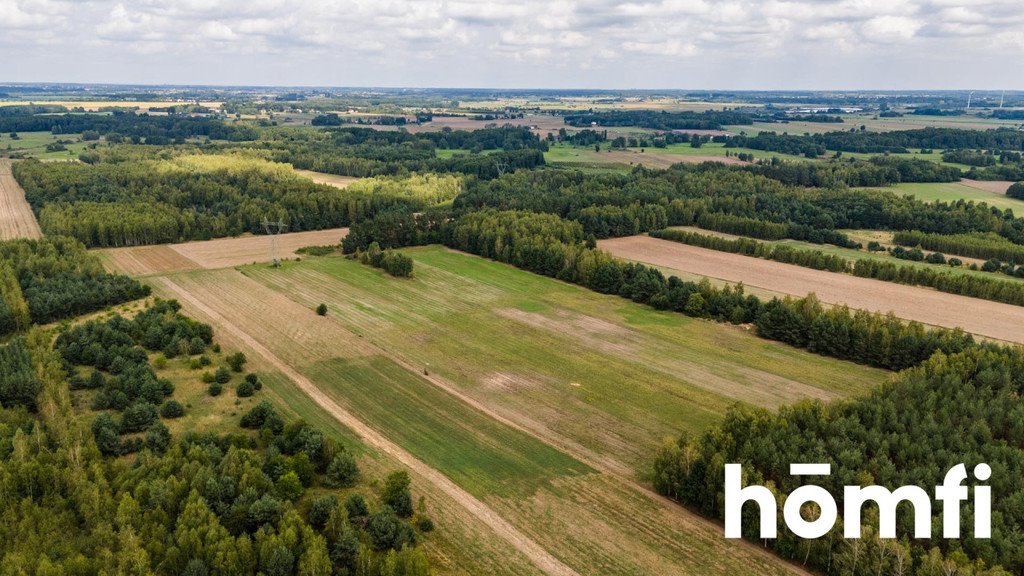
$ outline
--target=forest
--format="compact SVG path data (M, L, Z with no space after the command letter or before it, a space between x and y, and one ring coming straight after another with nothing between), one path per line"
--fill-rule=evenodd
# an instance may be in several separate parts
M729 140L731 144L738 147L792 154L803 154L806 150L817 149L820 156L826 150L879 154L886 153L907 153L911 149L975 149L1019 151L1024 150L1024 132L1010 129L974 130L947 128L923 128L910 130L879 132L857 131L836 131L819 134L799 135L778 134L773 132L763 132L755 136L739 135Z
M26 330L33 324L43 324L99 310L111 305L144 297L149 294L149 288L126 276L106 273L96 257L88 253L79 241L65 237L50 237L39 240L13 240L0 242L0 336Z
M720 129L725 125L750 125L753 121L752 115L737 111L674 112L641 110L633 111L619 111L608 111L567 114L564 118L565 124L576 127L588 127L594 125L605 127L636 127L660 130L677 130L686 129L715 130Z
M976 539L967 527L955 541L942 538L879 540L877 510L869 507L862 522L866 539L843 540L841 520L826 537L804 541L783 528L776 539L763 542L784 557L828 575L931 574L998 575L1020 572L1024 563L1022 488L1018 480L1024 472L1023 407L1018 398L1024 384L1024 359L1018 349L971 346L960 352L936 354L864 398L826 404L808 401L784 408L777 413L745 407L734 408L721 425L696 438L683 438L661 449L653 469L656 490L715 518L722 518L722 483L724 462L743 462L744 483L769 484L779 493L788 493L803 481L789 475L788 463L813 461L832 464L832 475L814 480L837 497L842 508L843 485L939 485L944 471L963 461L970 468L982 461L998 471L988 483L1000 497L993 502L992 539ZM910 507L901 507L897 515L898 534L912 533ZM744 508L746 530L757 528L753 505ZM972 526L972 505L965 502L962 524Z
M161 419L181 417L182 405L168 399L159 415L139 402L124 409L117 423L106 410L89 423L72 406L74 364L90 349L120 354L95 373L108 380L122 377L130 368L114 366L129 356L143 362L146 355L130 352L194 334L204 349L213 340L210 329L181 315L176 302L158 302L131 320L117 316L104 323L94 321L61 333L54 348L51 332L38 329L0 348L0 359L5 369L0 379L0 395L9 392L9 366L34 378L30 402L3 403L0 412L0 547L4 552L2 571L13 574L148 574L200 576L212 574L273 575L427 576L430 565L416 544L434 528L421 505L414 509L408 474L401 470L367 484L352 454L330 436L300 420L288 422L265 400L241 416L235 432L219 435L195 431L173 438ZM112 436L140 451L127 459L110 450Z
M54 115L35 115L31 114L9 115L0 115L0 133L6 134L14 132L51 132L55 134L75 134L87 131L93 131L108 137L116 134L116 140L127 139L137 144L163 145L184 142L187 138L204 137L213 140L223 140L236 142L257 139L259 130L247 124L228 124L217 119L174 116L150 116L146 114L120 113L116 112L112 114L93 113Z

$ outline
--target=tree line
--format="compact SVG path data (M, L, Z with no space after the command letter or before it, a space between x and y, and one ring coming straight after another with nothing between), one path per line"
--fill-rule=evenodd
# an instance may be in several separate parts
M116 112L112 114L95 113L52 115L27 114L0 116L0 133L23 132L51 132L55 134L75 134L87 131L93 131L106 136L115 135L117 140L126 138L138 143L161 145L184 141L189 138L204 137L214 140L223 140L235 142L256 140L259 136L259 130L247 124L229 124L217 119L174 116L153 116L142 114Z
M1024 246L1012 242L1003 237L993 233L978 233L950 234L928 233L912 230L899 230L894 233L893 242L898 245L912 247L919 247L926 250L955 254L960 256L983 259L995 258L1016 264L1024 264Z
M856 275L861 277L915 286L929 287L943 292L1017 305L1024 306L1024 283L1007 281L978 275L956 273L915 266L902 265L877 259L861 258L852 261L841 256L826 254L819 250L803 249L785 245L771 245L747 238L730 239L694 232L667 229L649 233L653 237L711 249L781 262L819 270Z
M749 125L753 123L752 115L738 111L718 111L710 110L702 112L683 111L678 112L638 110L633 111L615 110L613 111L593 111L582 113L569 113L564 116L565 124L576 127L588 127L595 125L606 127L639 127L660 130L694 129L705 130L719 130L725 125Z

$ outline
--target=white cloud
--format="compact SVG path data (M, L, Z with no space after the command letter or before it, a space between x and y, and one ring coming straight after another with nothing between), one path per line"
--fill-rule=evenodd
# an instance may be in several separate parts
M584 0L175 0L0 0L0 44L9 76L0 80L61 79L139 81L151 77L181 83L243 77L245 83L355 84L506 85L524 77L533 85L597 85L628 80L631 85L665 85L665 78L684 78L701 86L726 87L754 81L760 73L820 79L823 86L850 81L852 68L888 76L876 86L927 78L928 63L943 63L955 58L976 62L969 74L987 73L1001 83L1024 81L1024 13L1018 0ZM815 58L828 63L811 70ZM739 77L737 65L750 73Z

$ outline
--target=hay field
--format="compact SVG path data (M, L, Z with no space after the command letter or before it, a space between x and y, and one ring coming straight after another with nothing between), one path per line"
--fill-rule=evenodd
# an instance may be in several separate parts
M95 250L109 269L135 276L145 276L199 269L216 269L271 261L271 238L265 235L236 237L169 245L130 247ZM295 258L297 249L317 245L338 244L348 232L348 228L333 229L282 234L278 236L280 258Z
M0 158L0 240L6 240L20 238L41 238L42 234L33 212L25 199L25 193L13 176L11 160Z
M331 174L299 169L295 169L295 174L311 180L316 183L330 185L342 189L359 180L361 178Z
M720 418L732 395L755 397L772 406L800 395L831 397L860 392L885 380L884 372L832 361L757 339L739 330L658 312L467 255L432 247L408 251L417 261L417 278L397 280L356 262L337 257L309 258L274 269L258 265L237 270L197 271L148 279L160 295L180 298L189 312L213 324L220 338L228 332L248 354L264 358L322 407L336 405L347 426L358 430L367 444L393 446L435 472L432 489L451 481L462 492L463 508L489 527L490 548L512 547L546 573L608 574L783 574L796 570L753 545L722 540L721 528L647 492L633 472L645 468L644 456L615 435L629 429L649 447L661 437L633 424L650 420L650 405L673 403L675 414L653 414L663 428L701 429ZM636 350L672 333L669 350ZM720 371L717 391L696 369ZM326 318L317 317L311 308L323 300L331 310ZM652 368L644 366L657 352L666 356ZM688 397L680 405L664 386ZM560 380L548 381L543 375L560 370ZM560 366L573 355L581 356L575 365ZM487 573L515 573L513 565ZM721 350L721 359L709 354L709 347ZM761 362L760 369L743 362Z
M852 308L882 313L892 312L898 317L931 325L951 328L960 327L973 334L1004 341L1024 343L1024 308L1007 304L945 293L926 288L903 285L849 275L816 270L762 259L701 248L644 236L635 236L599 241L598 247L618 257L646 263L666 269L701 275L801 297L813 291L824 303L848 305Z

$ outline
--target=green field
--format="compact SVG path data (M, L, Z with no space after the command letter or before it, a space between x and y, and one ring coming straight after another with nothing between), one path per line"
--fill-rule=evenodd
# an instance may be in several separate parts
M468 255L432 247L408 250L417 263L414 279L394 279L378 270L341 257L310 257L275 270L265 266L183 273L171 277L179 287L226 318L312 382L347 411L468 491L554 556L583 574L718 574L761 574L785 572L779 563L756 549L721 540L721 528L650 496L637 486L659 442L683 429L696 433L719 421L729 406L740 400L774 407L803 397L830 398L860 394L888 378L885 372L832 360L756 338L744 330L660 312ZM452 539L429 545L447 574L466 547ZM295 411L314 420L320 409L299 403L288 380L269 380L270 391L295 402ZM480 538L495 563L508 556L506 544L485 532ZM522 565L512 564L485 573L520 574ZM329 306L327 318L317 317L311 309L322 302Z
M928 202L939 200L945 202L954 202L958 200L969 200L977 202L984 202L992 206L1004 209L1012 209L1018 214L1024 213L1024 201L1008 197L1006 195L987 191L956 182L952 183L903 183L884 189L899 194L910 194L921 200Z
M412 364L444 377L471 396L506 413L546 437L566 439L595 457L608 458L639 471L661 438L685 429L695 433L720 420L730 403L746 401L773 407L805 397L829 398L860 393L885 378L883 373L864 367L844 364L756 338L744 331L624 302L479 258L434 247L409 251L416 262L416 279L396 282L376 270L342 258L310 258L278 270L249 266L244 273L309 307L326 302L333 320Z
M0 155L12 154L16 153L44 160L77 160L79 154L94 142L81 142L81 134L61 134L55 135L50 132L23 132L18 134L18 139L11 138L10 134L0 134ZM59 141L72 141L64 146L68 149L64 151L46 152L46 146Z

